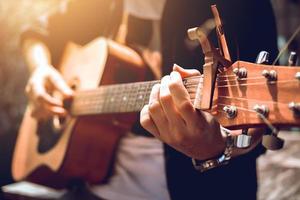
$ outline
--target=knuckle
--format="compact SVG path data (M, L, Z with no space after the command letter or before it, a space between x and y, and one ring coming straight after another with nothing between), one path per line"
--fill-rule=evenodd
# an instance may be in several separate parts
M179 133L179 131L176 125L177 124L171 123L170 123L168 128L169 132L169 134L175 135Z
M156 83L152 88L152 90L158 91L161 85L160 83Z
M172 98L171 94L164 94L160 96L160 102L163 104L171 105L169 104L172 103Z
M174 135L174 140L177 144L181 144L184 140L184 136L182 134L178 133L177 133L175 134Z
M191 102L187 100L186 101L182 101L178 107L179 110L182 111L189 111L193 110L193 106Z
M144 116L140 118L140 123L142 127L147 128L151 126L152 126L152 122L149 116Z
M159 111L161 108L160 103L157 101L152 102L149 106L149 111L150 115L151 113L155 113Z
M180 88L180 83L177 81L171 81L169 84L169 90L172 91L176 90L176 89Z

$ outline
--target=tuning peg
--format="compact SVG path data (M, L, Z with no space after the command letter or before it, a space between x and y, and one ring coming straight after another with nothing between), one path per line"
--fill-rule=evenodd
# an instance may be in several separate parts
M227 114L227 118L231 119L236 117L237 115L237 110L236 106L232 106L233 105L229 106L225 106L223 107L223 111Z
M243 129L243 130L242 134L238 135L235 141L235 146L238 148L248 148L251 144L251 137L252 136L248 135L248 129Z
M292 112L294 113L294 116L299 117L300 115L300 103L292 102L291 101L288 105L289 109L293 111Z
M256 59L256 63L259 64L265 64L269 62L269 53L265 51L261 51L258 55Z
M239 79L247 78L247 69L243 67L239 68L235 68L234 67L233 72L238 78Z
M270 71L265 69L265 70L262 71L262 76L263 76L269 81L276 81L277 79L277 72L274 70L270 70Z
M262 141L263 146L269 150L277 150L282 149L284 144L284 140L277 136L278 135L272 134L270 135L264 135Z
M297 61L298 57L296 53L296 52L293 51L291 52L290 53L288 61L288 65L291 66L296 66L297 65Z

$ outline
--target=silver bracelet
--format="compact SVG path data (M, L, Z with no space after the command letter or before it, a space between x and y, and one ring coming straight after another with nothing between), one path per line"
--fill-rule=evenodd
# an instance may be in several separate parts
M219 156L218 157L202 161L203 160L192 159L192 162L195 169L201 172L205 172L206 171L223 165L228 164L229 160L231 159L234 146L234 140L229 131L226 129L222 127L221 126L221 131L226 134L226 146L224 152Z

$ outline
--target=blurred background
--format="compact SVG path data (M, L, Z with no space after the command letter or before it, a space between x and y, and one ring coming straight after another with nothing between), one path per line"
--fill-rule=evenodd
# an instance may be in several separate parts
M19 46L19 36L23 27L32 23L38 17L42 15L46 12L52 12L56 10L60 4L68 0L0 0L0 186L12 182L10 171L11 156L17 132L27 101L24 92L25 85L28 78L29 74L22 58ZM300 134L295 133L284 133L282 134L286 141L285 149L278 153L270 152L260 158L258 163L259 177L259 199L300 199ZM285 43L297 28L300 24L300 0L272 0L273 5L277 20L277 26L279 35L278 40L279 50ZM288 49L300 53L300 36L299 34ZM288 51L280 60L281 64L286 65L287 63Z

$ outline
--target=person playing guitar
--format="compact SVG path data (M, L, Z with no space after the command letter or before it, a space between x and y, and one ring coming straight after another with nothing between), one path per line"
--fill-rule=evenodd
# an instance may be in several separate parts
M249 130L249 134L253 136L252 145L246 149L233 149L227 157L232 159L229 164L201 173L194 169L191 158L201 163L216 158L223 154L227 146L228 135L220 129L220 125L210 114L194 109L186 89L183 85L182 78L200 75L199 71L192 69L184 69L172 63L177 63L185 68L194 68L203 64L199 43L194 43L188 40L186 34L187 29L203 23L211 17L209 8L211 4L216 3L221 10L229 43L230 50L239 54L233 54L232 60L239 59L249 61L253 61L260 50L268 50L273 57L277 55L275 22L270 2L266 0L227 1L165 0L124 0L124 8L129 15L128 22L126 44L139 53L144 61L154 74L149 73L149 77L158 77L160 73L160 66L164 66L161 70L164 75L160 84L156 84L152 89L149 102L143 109L140 114L141 125L148 131L153 134L155 138L136 124L121 140L117 151L112 174L107 183L94 186L90 188L99 198L131 200L140 199L240 199L256 199L256 182L255 159L263 151L260 146L250 153L257 145L264 130L260 129ZM39 26L27 30L22 37L22 47L31 75L26 88L26 92L32 105L32 115L39 120L46 119L54 115L67 116L69 111L63 106L63 101L51 95L51 91L57 91L65 98L73 97L74 92L56 69L66 42L70 40L81 45L85 44L99 36L114 38L120 21L121 11L123 7L121 1L99 0L81 1L75 0L70 2L64 10L51 16ZM161 51L162 60L160 65L160 55L156 51ZM115 44L114 40L108 42ZM164 145L159 140L164 141Z

